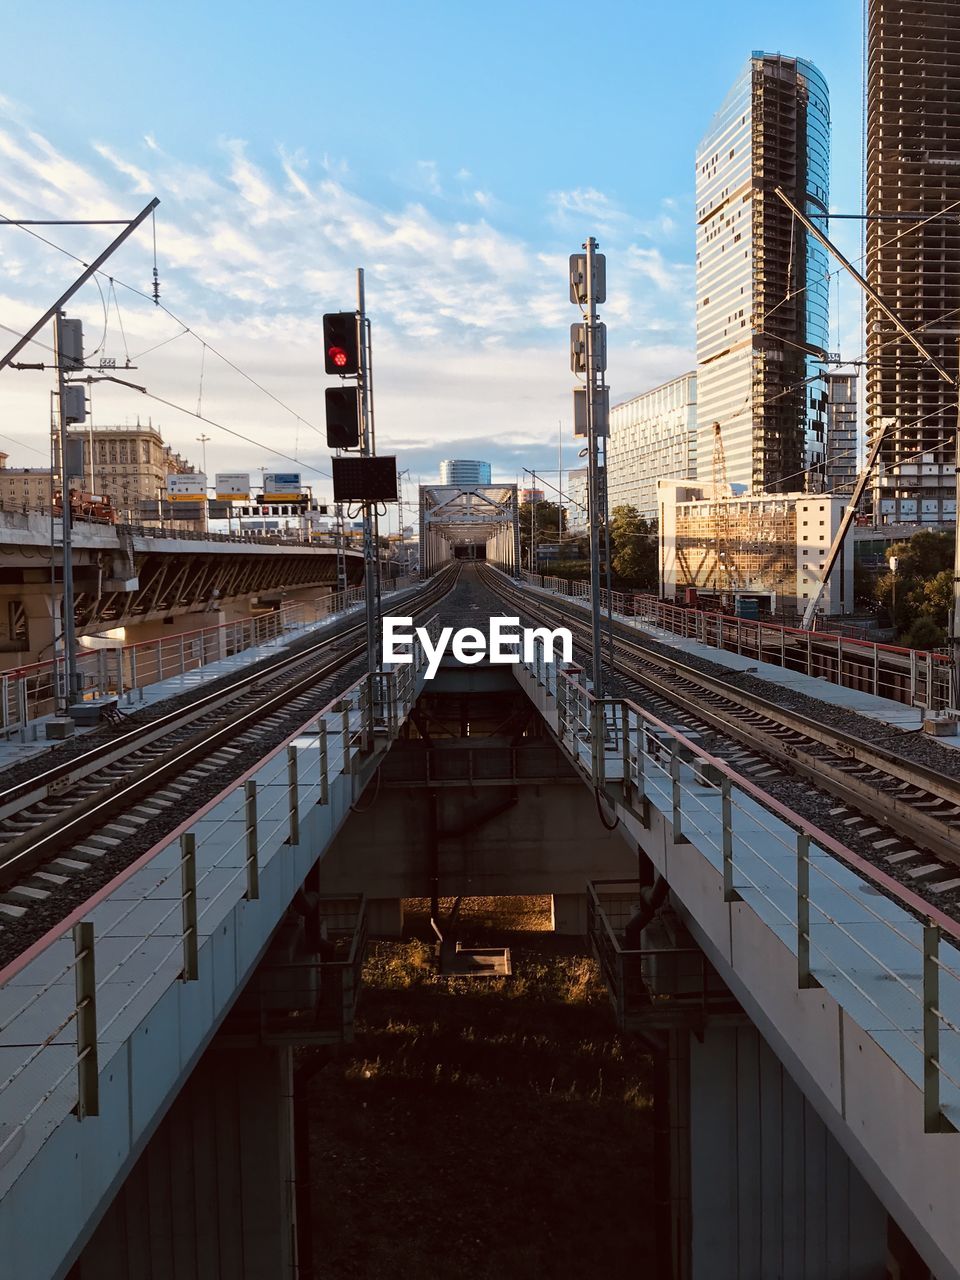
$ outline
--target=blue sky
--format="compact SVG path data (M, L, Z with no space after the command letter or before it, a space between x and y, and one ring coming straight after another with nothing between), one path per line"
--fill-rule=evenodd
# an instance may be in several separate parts
M597 3L366 3L166 3L149 9L94 0L79 9L56 1L42 9L18 4L5 13L3 98L0 102L0 211L8 216L79 217L131 215L156 193L159 266L164 300L173 312L301 415L300 423L207 353L193 339L188 334L143 357L139 353L180 331L171 319L120 288L120 320L110 307L104 352L139 356L136 380L161 397L230 425L259 443L251 446L132 391L97 389L94 414L102 422L153 416L171 442L192 455L201 429L209 432L208 469L269 464L285 453L325 470L318 336L323 311L353 307L353 268L364 265L376 346L378 441L426 479L442 455L490 457L504 479L523 466L556 466L559 423L572 461L565 257L593 232L608 256L609 380L615 400L693 367L693 149L744 60L754 48L806 56L821 66L832 91L834 208L856 212L860 196L861 35L859 3ZM71 270L68 260L10 228L0 230L0 323L21 329L54 298ZM0 373L0 432L41 448L50 404L44 375ZM139 288L148 286L153 249L146 232L121 251L110 270ZM853 285L842 284L839 313L841 349L857 355L859 302ZM105 322L100 295L89 285L74 308L98 341ZM70 228L50 234L81 257L93 252L106 233ZM858 224L837 224L836 237L855 251ZM1 440L12 464L36 458Z

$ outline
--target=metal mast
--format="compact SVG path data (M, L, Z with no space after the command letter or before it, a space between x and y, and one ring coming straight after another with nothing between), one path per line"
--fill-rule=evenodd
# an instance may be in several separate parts
M374 504L366 500L363 505L363 539L366 630L368 670L371 674L379 669L378 566L378 549L375 544ZM364 268L357 268L357 338L359 358L359 397L362 456L372 456L374 452L373 428L371 407L369 355L367 341L367 324L365 311Z
M65 711L81 697L80 681L76 658L76 632L72 551L72 514L70 498L67 454L68 430L66 407L66 381L63 348L63 310L57 309L54 319L54 337L58 390L58 411L62 526L63 570L63 585L62 598L65 675Z
M586 375L586 404L588 455L588 487L591 575L592 670L595 696L603 697L600 565L600 521L604 504L601 500L598 452L599 447L597 389L597 308L595 269L596 240L591 236L583 246L586 252L585 269L586 303L585 334Z

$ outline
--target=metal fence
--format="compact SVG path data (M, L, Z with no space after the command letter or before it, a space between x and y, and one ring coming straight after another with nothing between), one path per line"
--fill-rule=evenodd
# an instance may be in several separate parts
M744 902L796 953L796 984L802 989L823 984L923 1091L925 1129L931 1133L947 1127L945 1117L960 1125L960 925L744 778L675 729L626 699L596 699L586 686L581 668L547 662L539 642L533 662L524 664L548 698L555 699L557 735L570 758L595 787L626 806L647 826L651 805L666 818L673 844L693 844L721 875L724 902ZM864 893L865 884L882 893Z
M609 595L613 614L621 620L646 624L714 649L721 649L856 690L934 712L957 708L957 694L953 687L951 659L948 654L884 644L830 631L810 631L773 622L741 618L716 612L676 606L642 593L614 592ZM587 600L590 584L522 571L521 578L527 584L573 600ZM601 590L601 608L607 609L607 591Z
M345 591L317 597L313 602L287 602L274 611L150 640L78 650L77 661L83 699L116 697L131 706L148 685L198 669L241 652L289 636L362 604L365 596L361 587L349 587ZM37 721L64 705L65 675L62 659L50 659L0 672L0 737L27 740L31 733L36 738ZM406 588L407 580L398 580L394 586L384 589L383 594Z
M24 1128L55 1095L64 1096L79 1119L99 1114L99 1063L101 1046L130 1036L143 1017L142 997L151 986L157 1000L171 983L197 981L204 958L203 939L211 937L240 900L260 898L260 867L286 845L299 845L301 824L314 805L329 805L334 778L356 778L356 760L393 741L417 696L419 676L427 664L421 642L413 640L411 663L363 676L285 740L243 778L231 784L177 832L160 842L57 928L0 973L0 1044L4 1045L0 1101L0 1170L21 1144ZM141 872L149 872L149 894L121 895L100 936L85 915ZM341 1017L352 1016L365 933L358 928L341 980ZM159 915L148 926L133 925L146 896L159 905ZM149 954L151 969L136 980L129 977L131 960ZM435 643L440 625L434 616L426 626Z

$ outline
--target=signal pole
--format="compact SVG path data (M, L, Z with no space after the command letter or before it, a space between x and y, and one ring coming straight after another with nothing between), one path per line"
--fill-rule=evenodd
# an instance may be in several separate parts
M374 504L366 500L363 505L363 540L366 630L368 670L371 674L379 669L379 582L379 549L375 544ZM365 309L364 269L357 268L357 335L359 359L358 377L362 456L373 456L374 448L367 327Z
M66 404L66 381L63 345L63 310L57 309L54 319L54 339L58 389L59 421L59 439L62 527L63 571L62 597L65 686L64 690L65 712L80 699L80 684L76 658L76 632L72 551L72 513L70 499L67 453L68 435Z
M606 364L606 344L602 326L597 319L597 303L605 300L605 258L597 253L597 241L590 236L583 246L586 256L574 255L571 259L571 299L576 302L585 302L583 333L585 387L585 433L587 437L588 471L588 513L591 571L592 670L595 696L601 697L603 693L600 566L600 528L606 504L599 467L599 443L608 430L604 372ZM581 261L583 263L582 281L578 282Z

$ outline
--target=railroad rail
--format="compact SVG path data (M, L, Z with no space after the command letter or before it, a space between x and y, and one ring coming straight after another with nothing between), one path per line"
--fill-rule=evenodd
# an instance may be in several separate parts
M135 838L139 828L171 811L179 822L194 790L231 769L231 765L292 718L305 718L322 682L365 653L365 629L362 622L258 670L141 725L124 728L86 752L37 773L0 792L0 920L19 920L77 876L83 877L107 855ZM452 568L429 585L412 606L411 613L422 618L455 584L460 570Z
M614 624L614 669L621 675L636 681L706 727L734 739L878 822L907 843L897 848L875 828L883 859L912 863L905 873L932 873L938 865L952 873L936 886L940 891L960 888L960 778L899 757L882 747L836 729L695 669L687 663L651 652L626 624ZM582 610L573 601L538 599L535 608L536 619L569 626L580 649L590 652L590 632ZM483 568L481 578L490 590L530 617L535 612L528 595L499 574ZM932 865L925 850L940 860ZM960 774L960 753L955 767Z
M612 612L642 620L647 624L713 648L721 649L863 692L934 712L956 707L956 692L952 686L952 664L948 655L877 642L839 630L807 630L768 619L748 619L706 609L674 605L645 593L611 592ZM588 583L522 571L522 580L562 597L585 601L589 593ZM606 590L601 590L602 604L606 607Z

